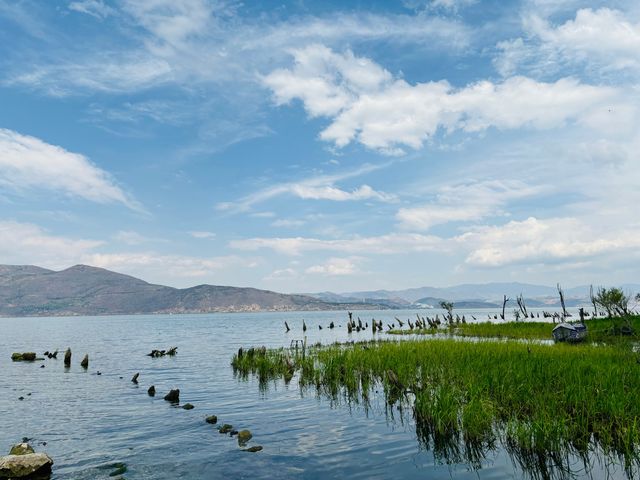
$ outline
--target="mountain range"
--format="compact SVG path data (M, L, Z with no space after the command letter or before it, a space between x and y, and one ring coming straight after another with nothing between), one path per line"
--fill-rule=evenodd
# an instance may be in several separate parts
M77 265L61 271L54 271L34 266L0 265L0 316L91 315L169 313L196 313L242 311L331 310L354 308L385 308L381 305L352 305L348 303L330 302L306 295L289 295L260 289L224 286L202 285L181 289L148 283L136 278L104 269L83 265Z
M249 311L263 311L397 309L437 308L442 300L453 301L455 308L501 308L504 294L511 299L506 305L510 308L515 307L515 298L522 293L528 307L558 308L560 304L557 287L520 283L465 284L448 287L425 287L397 290L358 291L342 293L327 292L304 294L285 294L253 288L203 285L180 289L151 283L131 276L87 265L77 265L58 272L31 265L0 265L0 316L95 315L169 313L195 313ZM563 290L567 306L589 305L589 286L579 286ZM640 292L640 284L626 284L618 286L628 293Z

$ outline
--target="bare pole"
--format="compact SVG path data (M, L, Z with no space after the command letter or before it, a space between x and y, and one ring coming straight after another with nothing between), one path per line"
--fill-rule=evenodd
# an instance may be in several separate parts
M517 296L517 303L520 309L520 310L525 318L528 318L528 316L525 303L522 292L518 298Z
M505 320L505 312L506 304L510 299L505 295L504 294L503 302L501 318L503 320Z
M593 285L590 285L590 298L592 305L593 303L594 311L594 317L597 317L598 314L597 309L597 304L595 298L593 287Z
M558 282L557 287L563 312L563 318L566 318L568 315L566 309L564 297L564 293L559 283Z

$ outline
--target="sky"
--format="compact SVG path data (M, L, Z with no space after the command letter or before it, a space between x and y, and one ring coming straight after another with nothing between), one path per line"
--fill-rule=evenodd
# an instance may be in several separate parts
M570 285L639 282L640 259L640 6L637 0L582 1L566 0L245 1L181 0L0 0L0 264L33 264L58 270L82 263L133 275L151 282L181 287L205 283L254 287L286 292L346 291L511 281Z

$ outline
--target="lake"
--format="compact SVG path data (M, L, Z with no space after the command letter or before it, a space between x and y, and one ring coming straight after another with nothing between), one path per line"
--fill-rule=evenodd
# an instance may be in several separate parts
M52 479L107 479L113 469L99 468L118 461L127 464L126 479L297 478L357 478L502 479L522 478L524 473L513 458L497 446L475 468L463 463L448 463L419 445L411 412L388 412L382 395L372 397L369 408L345 402L336 403L309 392L301 393L295 379L288 385L278 381L261 390L256 379L245 381L235 378L229 362L239 347L262 346L272 347L289 346L292 340L303 340L302 319L306 319L308 343L372 339L371 329L347 335L345 312L292 312L284 313L256 313L0 319L0 453L5 455L13 444L28 436L36 451L46 451L55 461ZM214 413L220 422L253 432L251 444L265 447L257 453L242 452L234 438L221 434L203 418ZM60 349L58 359L31 363L11 362L11 352L35 351L39 353ZM416 318L413 311L362 311L353 313L369 323L372 317L391 323L394 317ZM595 456L589 474L576 458L573 478L604 478L603 464ZM181 403L193 403L194 410L178 409L162 399L171 388L179 388ZM177 345L177 356L154 358L145 355L153 349L165 349ZM72 368L65 370L62 357L67 346L73 350ZM625 478L620 467L610 466L607 478ZM84 354L89 353L90 365L86 371L79 366ZM485 320L488 312L459 311ZM155 384L156 397L148 397L147 388ZM139 372L139 385L131 383L131 376ZM332 320L337 325L333 331L327 327ZM285 334L284 321L293 329Z

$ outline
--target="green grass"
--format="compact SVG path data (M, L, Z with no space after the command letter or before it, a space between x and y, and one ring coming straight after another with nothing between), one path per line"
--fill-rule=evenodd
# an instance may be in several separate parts
M297 373L301 388L314 390L333 399L366 402L375 388L382 388L387 403L401 405L413 412L419 441L445 461L466 461L477 466L485 453L500 442L519 464L544 477L547 469L564 470L569 454L586 458L596 449L609 458L617 458L629 472L639 467L640 423L640 368L637 355L629 349L611 346L579 345L545 345L487 341L469 342L446 339L442 340L411 340L399 342L376 342L308 348L304 358L287 349L269 350L234 358L232 364L235 372L243 378L253 373L260 378L261 385L278 378L289 380Z
M534 340L552 340L552 331L555 325L553 322L526 321L512 322L485 322L461 324L453 327L443 326L438 329L391 330L387 333L398 335L419 334L430 335L440 333L448 333L459 336L485 338L500 338ZM604 318L590 319L585 321L588 330L587 341L601 343L638 341L640 329L640 316L636 315L625 318ZM636 334L629 336L620 335L620 327L627 319L634 330ZM576 320L572 318L568 320Z

